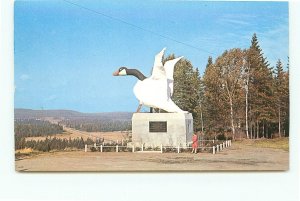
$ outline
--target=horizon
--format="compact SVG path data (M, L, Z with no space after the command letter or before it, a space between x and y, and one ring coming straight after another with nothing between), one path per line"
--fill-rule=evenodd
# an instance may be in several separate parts
M214 60L226 50L233 48L239 48L244 49L250 46L253 33L257 34L259 44L271 66L275 66L279 58L285 67L289 56L288 7L288 2L184 2L180 1L136 2L112 2L104 0L99 2L87 1L75 1L78 6L66 1L15 1L15 109L20 108L38 110L71 110L86 113L115 112L134 112L138 105L138 101L135 97L132 90L137 80L132 77L113 77L112 73L120 66L136 67L148 77L154 61L154 57L163 47L167 47L166 56L173 53L177 56L183 56L191 62L195 68L198 67L202 77L209 55ZM148 107L143 107L143 111L148 111Z
M107 113L134 113L136 112L126 111L116 111L100 112L96 112L98 111L92 112L84 112L76 110L68 109L38 109L22 108L14 108L14 110L25 110L40 111L66 111L75 112L87 114L92 114Z

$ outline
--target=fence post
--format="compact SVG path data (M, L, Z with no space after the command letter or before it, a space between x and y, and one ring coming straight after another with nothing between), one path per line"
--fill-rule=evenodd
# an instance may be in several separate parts
M215 146L213 146L213 154L215 154Z
M132 152L135 152L135 148L133 144L132 148Z
M87 152L87 144L85 144L85 152Z
M225 149L225 142L223 142L223 149Z
M214 139L212 140L213 142L214 144Z
M142 144L142 150L140 151L144 151L144 144Z
M180 153L180 146L178 144L178 148L177 152Z
M216 152L219 152L219 145L216 145Z
M163 153L163 148L161 143L161 153Z
M222 151L222 144L220 144L220 151Z
M96 143L94 143L94 147L96 150Z
M116 152L118 152L118 145L116 145Z
M103 145L100 145L100 151L102 154L103 150Z

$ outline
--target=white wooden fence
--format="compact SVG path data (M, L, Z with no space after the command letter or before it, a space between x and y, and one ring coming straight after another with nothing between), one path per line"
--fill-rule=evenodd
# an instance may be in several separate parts
M134 145L130 147L121 145L97 145L96 143L93 145L85 145L85 152L89 151L88 150L88 147L94 147L96 151L98 147L100 149L98 150L102 153L104 148L115 148L115 152L119 152L120 147L121 148L124 148L131 149L131 152L136 152L136 148ZM198 149L204 148L207 149L212 149L212 153L215 154L221 151L226 148L230 147L232 143L232 141L230 140L225 140L227 141L217 142L220 143L216 145L211 147L198 147ZM165 148L165 150L169 148L170 149L175 149L177 153L180 153L182 149L184 150L193 148L189 146L179 146L181 145L175 146L166 146L160 145L158 152L156 149L156 153L157 152L163 153ZM143 146L139 147L141 149L141 153L145 151L145 148L143 144L141 145ZM208 141L207 139L206 141Z

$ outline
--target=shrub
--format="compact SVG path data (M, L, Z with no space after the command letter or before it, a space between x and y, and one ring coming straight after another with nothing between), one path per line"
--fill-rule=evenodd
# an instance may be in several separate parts
M98 150L94 147L92 147L89 149L93 152L96 152Z

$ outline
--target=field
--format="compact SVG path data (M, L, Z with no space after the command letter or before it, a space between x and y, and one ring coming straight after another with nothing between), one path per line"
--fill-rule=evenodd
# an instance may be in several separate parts
M89 132L81 131L66 127L64 127L64 133L60 134L53 135L52 137L55 137L61 139L67 139L72 138L70 139L80 138L82 137L85 141L88 137L89 138L95 141L98 138L103 138L107 141L115 141L119 140L119 141L128 139L128 134L130 133L123 131L125 132L119 131L121 132ZM27 137L26 140L45 140L46 138L46 136L43 136L39 137Z
M37 154L22 158L17 159L15 165L17 171L232 171L237 170L241 171L278 170L288 170L289 164L288 139L281 139L279 140L259 140L253 141L249 140L236 142L233 142L232 146L215 155L211 153L201 153L197 154L183 153L149 153L107 152L103 153L97 152L71 151L69 152L57 152ZM284 145L275 147L274 144Z

